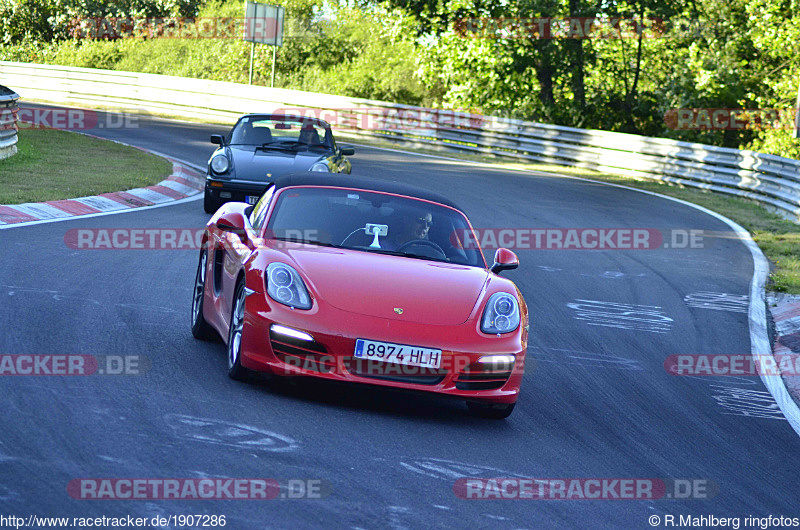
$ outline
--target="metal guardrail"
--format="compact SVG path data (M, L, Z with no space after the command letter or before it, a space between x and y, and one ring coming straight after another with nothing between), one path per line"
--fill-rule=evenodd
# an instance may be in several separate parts
M18 94L4 86L0 85L0 159L4 159L13 156L17 151L18 136L17 133L17 125L18 107L17 102L20 96Z
M402 105L378 101L223 82L128 72L8 62L0 62L0 80L13 85L28 98L75 104L102 105L231 123L243 113L306 109L323 109L336 113L335 127L338 131L443 149L486 154L513 159L590 168L610 173L668 182L752 199L796 222L800 222L800 161L761 153L658 138L595 130L589 130Z

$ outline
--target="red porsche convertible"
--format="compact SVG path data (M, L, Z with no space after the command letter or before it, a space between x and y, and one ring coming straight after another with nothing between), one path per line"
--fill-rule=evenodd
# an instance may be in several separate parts
M197 272L192 307L192 334L199 339L222 337L227 346L229 376L243 380L250 370L288 376L296 375L438 393L464 399L472 412L483 417L504 418L511 414L519 394L528 339L528 311L522 295L513 282L497 274L518 267L517 257L508 249L497 250L492 266L488 268L480 249L464 242L463 234L473 234L468 218L451 201L438 195L399 184L374 180L305 173L277 178L255 205L229 202L220 208L207 224Z

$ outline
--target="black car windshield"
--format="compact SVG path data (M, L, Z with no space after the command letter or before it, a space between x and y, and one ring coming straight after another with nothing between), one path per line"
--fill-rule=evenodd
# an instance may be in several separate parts
M485 263L472 235L470 226L465 216L456 210L422 200L381 193L337 188L299 187L288 188L279 194L277 202L268 224L266 234L267 238L344 248L480 267L485 267Z
M330 149L334 147L332 135L330 129L317 122L299 117L295 118L278 116L246 116L241 119L232 130L228 139L228 145L245 145L263 147L267 149L291 148L296 149Z

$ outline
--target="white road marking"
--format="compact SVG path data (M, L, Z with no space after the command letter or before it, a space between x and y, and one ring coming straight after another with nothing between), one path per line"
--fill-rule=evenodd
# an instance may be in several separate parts
M177 414L168 414L163 417L168 425L175 431L175 435L181 438L199 442L229 446L243 449L260 450L275 452L287 452L297 450L300 445L291 438L280 434L247 425L213 419L188 416Z
M404 530L410 528L401 522L401 518L405 515L412 512L410 508L399 506L389 506L387 509L389 513L388 520L388 526L394 530Z
M8 502L17 499L19 496L19 494L9 489L4 485L0 484L0 501Z
M98 458L105 461L123 465L127 463L122 459L106 455L97 455L97 459Z
M574 318L578 320L585 321L590 325L659 333L669 332L673 323L673 319L665 315L659 306L637 305L603 301L577 299L566 306L576 311Z
M716 390L712 397L721 407L730 412L724 414L786 421L779 406L769 392L745 389L720 385L710 385Z
M744 313L748 313L749 295L737 295L725 293L705 292L699 292L687 295L684 300L687 306L696 308L735 312Z
M451 481L463 478L491 476L514 478L524 478L524 475L509 472L501 469L479 465L474 465L450 460L435 458L424 458L407 461L400 461L402 467L409 471L437 479Z
M645 370L639 361L617 356L575 350L552 348L543 348L529 347L528 352L532 360L539 362L563 364L576 365L587 367L593 367L617 369L623 369L637 371ZM547 352L558 352L549 356Z

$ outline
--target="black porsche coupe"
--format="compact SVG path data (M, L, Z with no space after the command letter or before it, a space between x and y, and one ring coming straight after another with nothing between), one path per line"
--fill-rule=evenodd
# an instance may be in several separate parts
M249 114L241 117L227 135L215 134L211 136L211 142L219 146L208 160L204 200L204 208L207 213L213 213L225 202L234 201L255 204L263 192L276 178L288 173L307 171L339 173L351 173L351 162L345 157L354 154L354 148L337 146L330 125L321 119L273 114Z

